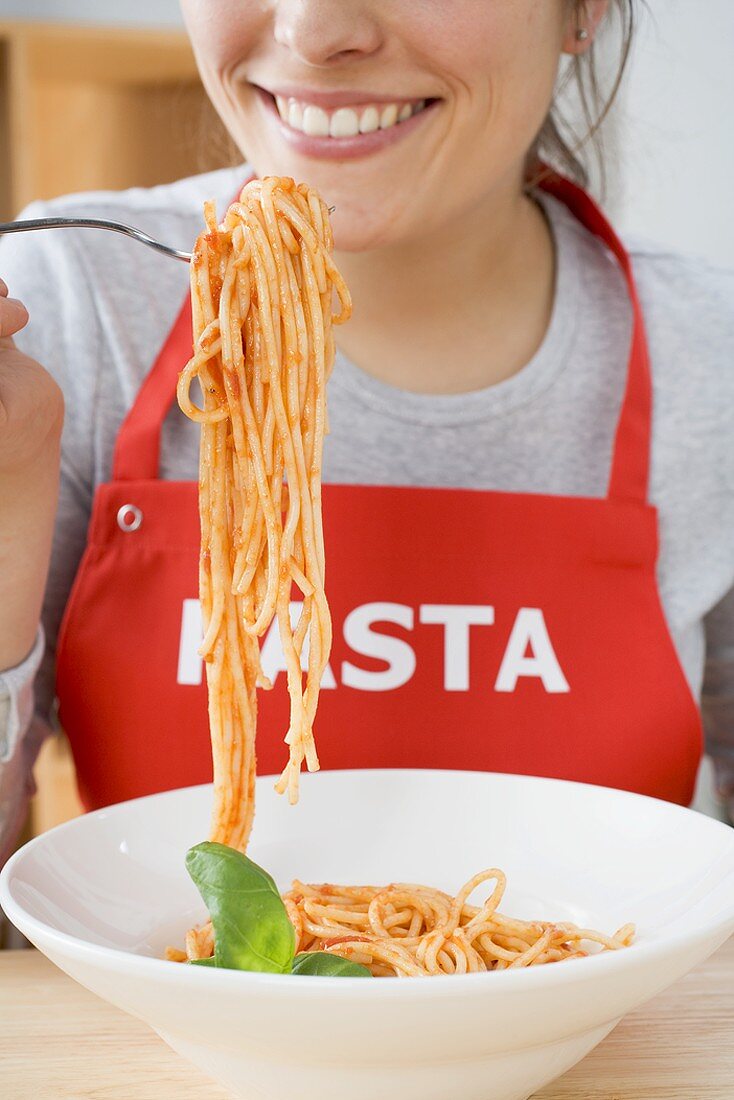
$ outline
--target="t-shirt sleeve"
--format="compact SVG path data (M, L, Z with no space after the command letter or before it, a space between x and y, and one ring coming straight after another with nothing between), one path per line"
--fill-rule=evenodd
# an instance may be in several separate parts
M719 790L728 803L730 816L734 810L734 587L705 618L706 646L706 661L701 703L707 750L713 759Z
M0 744L6 747L0 758L0 857L7 852L22 824L28 799L33 790L32 770L40 744L52 727L54 696L56 642L61 618L85 544L93 491L93 466L96 394L100 348L98 312L82 254L72 233L54 230L4 236L0 242L0 275L8 285L10 295L21 299L29 309L30 323L16 338L17 347L43 365L56 379L64 393L66 410L62 442L60 493L49 574L37 642L31 655L17 668L0 675L4 688L4 704L0 694ZM54 207L35 202L20 217L48 217Z
M24 822L29 798L33 792L32 767L38 745L45 735L41 724L35 722L33 714L33 683L44 652L43 630L39 628L34 646L26 658L16 667L0 673L0 867L11 853L14 841Z

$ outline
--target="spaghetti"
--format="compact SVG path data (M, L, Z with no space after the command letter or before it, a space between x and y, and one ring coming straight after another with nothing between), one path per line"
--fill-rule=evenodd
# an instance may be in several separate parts
M313 730L321 677L330 655L331 623L324 588L325 563L321 511L322 446L327 425L325 385L334 360L333 325L349 318L350 295L331 258L332 238L326 207L314 191L289 179L268 178L248 183L219 226L211 203L204 208L207 228L195 245L191 267L195 352L179 379L178 396L182 411L201 424L199 501L201 522L200 596L205 633L200 652L206 663L214 775L214 808L210 839L244 851L253 821L255 779L256 687L272 687L262 671L258 641L276 617L285 656L290 700L289 759L275 788L297 801L300 768L319 769ZM363 964L376 976L452 974L532 966L588 955L587 943L615 951L631 943L635 927L627 924L610 937L572 924L513 919L498 912L506 881L501 870L491 869L472 877L455 896L424 886L400 883L384 887L295 884L282 900L296 933L296 952L324 951ZM212 958L216 946L211 922L187 932L185 951L169 948L166 957L179 962ZM295 626L290 621L290 598L293 583L303 594L303 607ZM491 894L481 906L469 905L469 898L482 883L492 883ZM193 379L199 380L204 405L196 405L189 394ZM332 317L334 292L341 305ZM302 669L308 640L305 685Z
M285 737L290 755L277 787L295 803L302 762L312 771L320 767L312 732L321 678L331 647L331 623L324 588L324 552L321 513L321 463L326 420L325 384L334 360L333 324L346 320L351 310L349 293L331 258L332 238L326 206L314 191L289 179L269 178L249 182L218 226L212 203L205 205L206 230L196 242L190 267L195 352L179 378L178 401L185 414L201 424L199 499L201 527L200 591L204 636L200 651L206 666L214 777L214 807L210 838L244 851L253 821L257 708L256 687L271 687L261 668L258 640L276 617L287 666L291 721ZM294 582L304 596L297 625L291 626L290 601ZM203 393L203 408L194 403L189 390L196 377ZM334 291L341 303L338 316L331 316ZM301 664L308 640L308 657L304 687Z
M604 950L618 950L631 944L635 927L629 923L610 936L569 923L521 920L500 914L499 907L507 882L502 871L492 868L472 877L454 897L435 889L415 884L394 884L386 887L362 886L309 885L296 881L283 900L296 933L296 952L324 951L366 966L374 976L413 977L521 968L588 956L587 944L598 944ZM214 951L214 938L210 922L187 933L185 952L169 949L168 957L179 962L210 957ZM481 906L469 905L469 897L484 883L492 883L491 894Z

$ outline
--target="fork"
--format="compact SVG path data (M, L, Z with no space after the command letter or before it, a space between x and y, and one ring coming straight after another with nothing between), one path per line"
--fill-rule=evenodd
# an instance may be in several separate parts
M191 261L191 253L176 249L157 240L144 231L126 224L110 220L93 218L77 218L59 217L22 220L0 223L0 234L59 228L93 228L106 230L122 234L132 238L163 254L187 263ZM332 205L329 209L329 214L333 213L335 209Z
M157 240L141 230L123 223L109 220L93 218L77 218L59 217L22 220L4 223L0 223L0 234L56 228L91 228L102 229L126 235L133 238L163 254L185 262L191 262L191 253L176 249Z

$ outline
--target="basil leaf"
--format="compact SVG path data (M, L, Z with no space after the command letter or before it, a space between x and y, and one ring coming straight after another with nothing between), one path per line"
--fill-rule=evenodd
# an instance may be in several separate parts
M213 925L215 944L215 965L219 967L271 973L290 973L295 950L295 932L276 886L270 875L247 857L234 849L214 842L204 842L190 849L186 857L186 866L206 905Z
M370 970L365 966L326 952L305 952L296 955L292 969L292 974L321 976L366 977L372 977Z

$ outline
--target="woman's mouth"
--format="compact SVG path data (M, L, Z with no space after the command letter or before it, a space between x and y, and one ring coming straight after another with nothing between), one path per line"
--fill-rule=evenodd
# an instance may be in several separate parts
M371 99L368 94L343 93L271 92L253 85L270 117L276 121L284 138L301 153L310 156L334 159L352 158L366 155L394 143L414 130L440 101L428 98Z
M293 129L314 137L330 137L336 140L392 128L425 108L426 101L396 101L385 104L370 103L355 107L341 107L328 111L318 105L276 95L275 100L280 118Z

